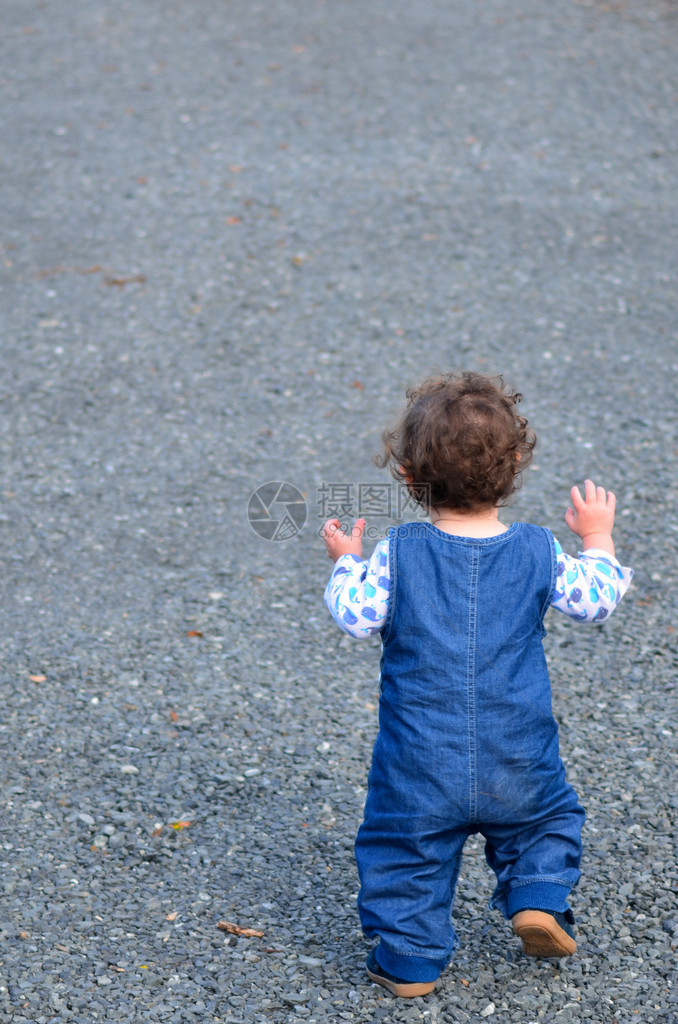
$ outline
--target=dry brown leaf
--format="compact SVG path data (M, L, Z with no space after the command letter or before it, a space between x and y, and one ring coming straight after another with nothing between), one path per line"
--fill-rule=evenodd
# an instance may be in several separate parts
M249 937L262 937L265 932L251 928L245 928L231 922L221 920L217 922L217 928L221 930L238 936Z
M203 632L199 630L189 630L186 635L190 637L201 637L203 636Z
M166 920L172 922L176 919L178 915L178 911L174 911L167 915L166 916Z
M125 277L111 277L109 276L104 278L104 283L110 286L123 287L130 283L144 283L147 279L145 275L141 274L138 274Z
M41 683L46 681L46 676L41 674L28 675L31 682L37 683Z

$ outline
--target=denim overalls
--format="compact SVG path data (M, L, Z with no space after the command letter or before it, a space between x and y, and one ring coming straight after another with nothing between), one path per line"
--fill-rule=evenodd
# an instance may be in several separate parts
M453 537L424 522L396 527L390 535L390 614L383 630L379 731L373 753L364 818L355 843L361 886L358 902L363 929L369 937L380 937L380 967L407 981L433 981L449 961L457 942L450 915L464 841L478 831L486 839L486 858L498 878L492 904L509 918L522 909L566 910L569 891L578 882L583 814L559 756L557 726L552 714L549 678L542 646L543 619L554 592L556 559L552 534L544 528L518 522L498 536L480 539Z

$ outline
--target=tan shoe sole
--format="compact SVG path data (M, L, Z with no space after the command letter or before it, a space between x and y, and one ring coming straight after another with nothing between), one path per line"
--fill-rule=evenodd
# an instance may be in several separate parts
M393 982L379 975L374 973L368 968L367 973L370 979L374 982L386 988L398 997L408 998L412 998L429 994L435 987L436 982L410 983L399 983Z
M549 913L536 910L525 910L516 914L512 919L513 930L521 939L524 953L529 956L538 957L561 957L573 954L577 948L577 944Z

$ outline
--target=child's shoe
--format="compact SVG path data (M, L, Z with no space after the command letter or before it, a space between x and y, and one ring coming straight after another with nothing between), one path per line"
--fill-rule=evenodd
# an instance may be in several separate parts
M524 954L536 957L561 957L573 954L578 949L574 936L574 916L569 908L565 913L530 909L525 909L515 914L512 919L513 931L521 938Z
M391 975L379 965L374 948L370 953L366 963L367 974L372 981L387 988L396 996L410 998L429 994L435 987L436 982L409 982Z

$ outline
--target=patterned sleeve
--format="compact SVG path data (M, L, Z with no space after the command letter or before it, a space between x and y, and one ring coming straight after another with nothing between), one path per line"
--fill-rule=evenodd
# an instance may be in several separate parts
M558 541L554 537L556 557L556 584L552 606L570 617L583 622L600 622L609 617L630 586L634 570L620 565L617 559L603 550L591 548L581 553L579 558L574 558L564 553Z
M347 633L356 638L363 638L380 632L386 622L390 587L388 548L388 537L378 544L369 560L365 562L355 555L347 554L337 560L324 594L324 600L335 622Z

